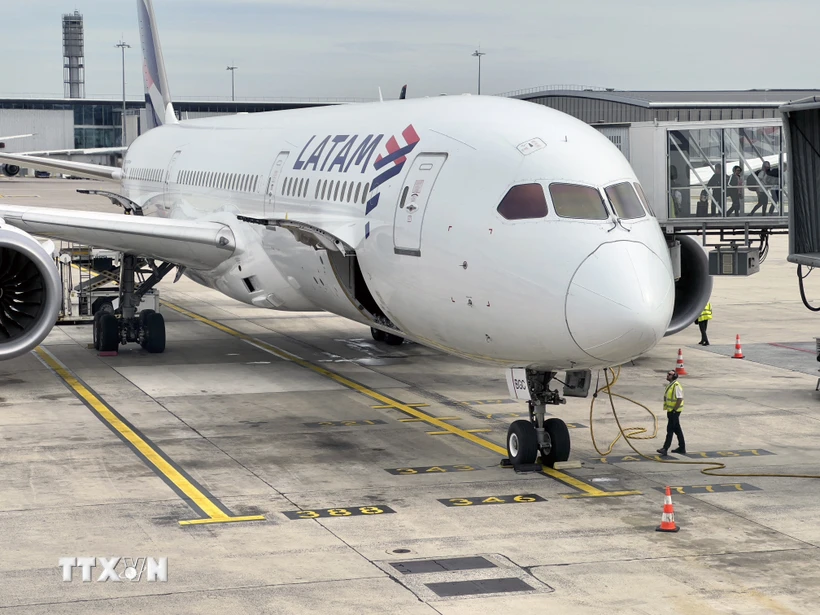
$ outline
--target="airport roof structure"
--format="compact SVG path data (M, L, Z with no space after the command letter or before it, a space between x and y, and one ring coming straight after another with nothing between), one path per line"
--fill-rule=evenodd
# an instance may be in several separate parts
M687 121L771 118L779 117L778 108L783 104L813 96L820 96L820 90L800 89L770 89L698 91L635 91L579 85L555 85L508 92L502 95L548 106L572 115L588 123L630 123L644 121Z

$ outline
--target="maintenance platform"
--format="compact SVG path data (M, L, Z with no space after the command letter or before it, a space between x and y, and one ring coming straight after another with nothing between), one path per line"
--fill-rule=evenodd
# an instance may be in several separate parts
M161 308L167 323L167 350L153 355L135 345L123 346L117 356L98 356L87 323L57 327L37 351L0 365L0 524L4 534L0 568L0 607L9 614L145 612L178 613L486 614L532 612L609 614L704 613L813 613L820 602L820 537L818 480L749 476L706 476L695 466L644 461L622 441L605 457L593 450L589 426L603 448L619 434L605 396L599 396L590 422L590 399L569 398L559 413L573 428L572 464L520 474L501 466L508 423L527 412L523 405L507 400L504 371L467 362L418 345L387 346L373 341L367 328L325 313L282 313L245 306L183 278L175 284L169 279L159 285ZM801 304L785 237L773 237L766 263L754 277L716 276L709 347L698 346L697 326L664 340L652 352L624 367L615 392L648 405L658 414L661 433L664 378L682 347L688 376L681 378L687 400L682 418L689 454L668 459L725 461L729 474L820 474L815 316ZM1 202L113 211L111 204L75 193L102 183L21 177L0 181ZM66 583L59 559L84 557L101 558L167 558L168 581L83 582L80 567ZM616 398L618 415L625 426L652 426L652 418L642 409ZM666 485L670 485L679 533L657 533ZM638 449L653 456L661 441L633 440ZM746 359L731 359L738 333ZM806 289L820 300L820 287Z

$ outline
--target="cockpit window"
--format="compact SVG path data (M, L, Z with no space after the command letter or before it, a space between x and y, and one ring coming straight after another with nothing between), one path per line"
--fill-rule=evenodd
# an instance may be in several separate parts
M624 182L607 187L605 191L609 200L612 205L616 215L623 219L633 219L645 217L646 213L635 191L629 182Z
M595 220L605 220L608 216L600 194L595 188L571 184L553 183L549 187L555 211L559 216L567 218Z
M642 187L640 183L635 182L634 185L640 199L646 209L652 217L656 217L653 210L649 204L645 194Z
M519 185L512 187L502 200L497 209L498 213L508 220L534 219L546 217L548 211L547 204L543 188L539 183Z

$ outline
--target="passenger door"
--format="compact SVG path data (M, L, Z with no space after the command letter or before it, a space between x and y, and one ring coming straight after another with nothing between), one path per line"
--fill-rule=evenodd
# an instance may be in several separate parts
M265 199L265 206L264 213L269 216L273 215L275 210L276 194L277 188L290 151L281 151L278 155L270 171Z
M394 218L394 253L409 256L421 256L420 242L425 211L436 180L447 157L447 154L419 154L415 159L407 175L400 191Z

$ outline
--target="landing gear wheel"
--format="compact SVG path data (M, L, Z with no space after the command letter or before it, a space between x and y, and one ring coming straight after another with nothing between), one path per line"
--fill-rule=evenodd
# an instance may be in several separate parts
M388 333L385 333L385 342L389 345L394 346L398 346L404 343L404 338L400 336Z
M117 318L112 314L107 312L103 312L97 321L95 327L97 330L97 349L102 352L114 352L118 350L120 340L119 335L119 323Z
M529 420L516 420L508 427L507 444L507 449L510 461L514 465L525 465L534 463L538 453L538 441L536 431L532 424Z
M164 317L159 313L149 310L145 310L140 315L140 319L143 327L144 335L142 346L148 353L160 353L164 352L166 343L166 335ZM146 311L148 313L143 316Z
M385 341L387 334L383 331L371 327L371 335L373 339L378 342Z
M112 300L113 302L114 297L99 297L95 299L91 306L91 313L96 316L98 313L107 311L113 313L114 310Z
M570 454L570 435L566 423L562 420L558 418L551 418L546 420L544 426L546 434L549 436L550 446L548 450L542 450L541 460L543 464L549 467L553 467L556 462L568 461Z
M93 337L93 346L95 350L100 350L99 339L99 323L100 317L106 312L98 312L94 314L93 321L92 333Z

